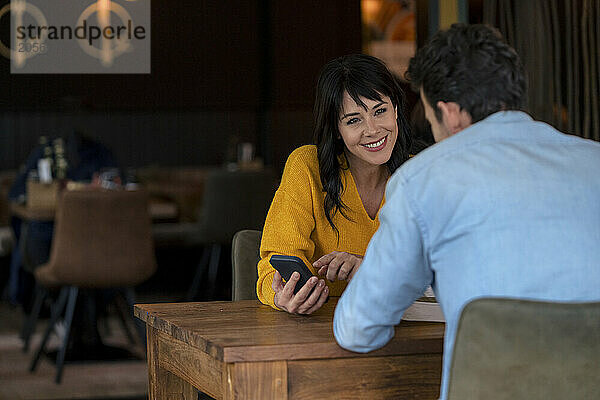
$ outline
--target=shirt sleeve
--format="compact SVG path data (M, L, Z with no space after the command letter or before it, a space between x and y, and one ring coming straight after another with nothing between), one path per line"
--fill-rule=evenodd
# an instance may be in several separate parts
M274 292L272 285L275 270L270 264L269 259L274 254L280 254L296 256L302 259L315 275L310 261L314 255L315 245L311 238L315 225L312 197L312 191L316 183L304 160L296 154L292 153L286 164L282 178L282 182L275 195L267 216L263 230L260 252L261 259L258 264L257 296L262 303L277 308L274 304Z
M405 310L416 300L433 281L433 274L424 250L425 225L416 214L405 191L405 185L400 175L396 174L388 183L386 196L387 200L380 213L380 226L370 242L361 266L349 284L338 303L334 317L334 334L340 346L349 350L359 352L367 352L384 346L394 335L394 326L399 323Z

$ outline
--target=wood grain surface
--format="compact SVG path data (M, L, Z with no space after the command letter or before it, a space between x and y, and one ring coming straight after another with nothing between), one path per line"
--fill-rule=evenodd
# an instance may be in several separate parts
M288 400L288 379L287 362L283 361L276 361L274 362L267 362L239 363L227 364L226 388L225 399L271 399Z
M135 305L135 315L150 326L198 349L223 362L291 360L341 358L356 357L357 354L343 349L337 345L333 333L332 321L337 298L332 298L322 309L309 316L292 315L277 311L254 300L234 302L172 303ZM402 321L396 329L396 335L384 348L368 353L365 357L408 354L441 353L443 345L444 323Z
M218 399L420 399L437 399L441 378L444 323L403 322L397 327L395 337L381 349L365 354L347 351L338 346L333 335L332 322L337 299L331 299L321 310L310 316L299 316L276 311L253 300L236 302L172 303L136 305L133 313L147 323L147 337L150 399L195 399L196 388Z
M442 358L441 354L422 354L345 359L288 361L289 399L305 400L317 398L324 399L437 399L440 389Z

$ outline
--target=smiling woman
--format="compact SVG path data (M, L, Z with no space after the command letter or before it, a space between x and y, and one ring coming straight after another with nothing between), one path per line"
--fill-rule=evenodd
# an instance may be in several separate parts
M321 307L329 295L340 296L347 284L359 267L369 241L379 226L379 211L384 202L385 186L390 175L409 157L410 139L409 126L403 114L404 95L393 76L379 59L365 55L348 55L334 60L325 65L318 79L315 103L315 145L302 146L291 153L287 161L280 186L273 201L264 226L258 268L257 295L263 303L293 313L310 314ZM270 264L268 259L275 254L292 255L301 258L314 275L321 275L329 281L313 277L294 295L294 290L299 278L293 276L286 283Z

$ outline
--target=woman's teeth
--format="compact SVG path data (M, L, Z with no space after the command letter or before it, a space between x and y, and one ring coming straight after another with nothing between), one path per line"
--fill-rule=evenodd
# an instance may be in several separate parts
M385 137L384 137L379 141L374 143L368 144L363 145L366 147L373 148L380 146L384 143L385 139Z

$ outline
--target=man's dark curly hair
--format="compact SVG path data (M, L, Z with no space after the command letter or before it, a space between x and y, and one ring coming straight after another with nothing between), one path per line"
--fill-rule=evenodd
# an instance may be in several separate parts
M469 113L473 123L477 122L498 111L505 110L520 110L525 107L527 86L526 76L520 60L514 49L506 44L497 30L487 25L475 25L453 24L450 29L438 32L411 60L406 76L415 90L422 90L428 102L435 111L436 117L441 121L441 113L436 105L438 101L454 102Z

